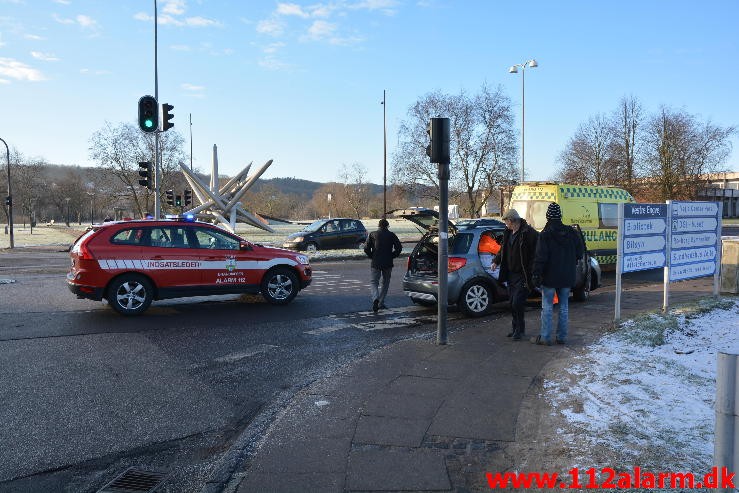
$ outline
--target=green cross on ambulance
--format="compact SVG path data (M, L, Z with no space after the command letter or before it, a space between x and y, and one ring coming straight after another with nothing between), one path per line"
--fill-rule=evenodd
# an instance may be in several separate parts
M585 237L587 248L601 265L614 265L616 261L618 203L631 203L636 202L629 192L620 188L605 186L586 186L548 182L533 182L513 187L509 206L514 209L533 227L539 231L543 229L546 223L546 211L549 203L555 202L562 208L563 224L579 224Z

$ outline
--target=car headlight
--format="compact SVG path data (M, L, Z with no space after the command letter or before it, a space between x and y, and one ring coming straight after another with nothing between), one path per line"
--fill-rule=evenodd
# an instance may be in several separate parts
M298 262L305 265L309 265L309 259L307 256L303 255L299 255L295 258L297 258Z
M291 242L296 243L302 242L304 239L304 237L300 236L292 239Z

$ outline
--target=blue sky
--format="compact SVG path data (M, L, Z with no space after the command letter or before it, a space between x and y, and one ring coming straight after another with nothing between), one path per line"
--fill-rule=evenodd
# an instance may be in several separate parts
M321 181L336 180L341 164L359 163L367 168L369 181L383 182L383 90L387 90L388 162L397 142L397 129L411 105L423 95L437 89L454 95L463 89L474 94L483 84L502 86L513 102L518 127L521 121L521 75L508 74L509 66L535 58L540 67L526 69L526 167L528 179L549 179L557 157L580 124L597 113L611 113L624 95L635 95L650 114L663 105L686 111L723 126L738 125L739 2L734 0L680 1L630 1L360 0L273 1L269 0L159 0L159 101L175 105L175 129L182 133L189 153L189 117L191 113L195 167L210 170L213 143L218 145L220 172L232 175L248 163L276 160L264 177L292 177ZM90 165L89 137L107 121L135 123L139 96L154 93L153 0L0 0L0 136L27 156L39 156L52 163ZM734 152L726 167L739 170L739 140L733 139Z

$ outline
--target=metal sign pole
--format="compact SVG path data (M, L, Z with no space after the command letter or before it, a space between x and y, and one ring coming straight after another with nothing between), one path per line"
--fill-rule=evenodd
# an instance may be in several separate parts
M437 326L437 344L442 345L447 345L447 316L448 294L448 192L449 164L443 164L439 164L440 201L439 206L439 234L438 267Z
M667 312L669 305L669 293L670 275L672 238L672 218L673 214L672 207L672 200L666 200L667 208L667 214L666 223L667 225L666 234L665 257L666 261L663 270L663 304L662 311Z
M719 294L720 274L722 247L722 243L721 234L722 226L723 202L717 202L718 206L717 219L716 240L716 257L715 259L716 265L714 273L713 294L716 298Z
M621 302L622 280L621 278L623 269L623 246L622 248L624 233L624 203L618 203L617 241L616 277L615 308L614 322L619 322L621 317Z

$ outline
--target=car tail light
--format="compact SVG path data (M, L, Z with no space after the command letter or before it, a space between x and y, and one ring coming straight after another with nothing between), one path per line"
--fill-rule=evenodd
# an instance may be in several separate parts
M407 261L406 270L409 271L411 270L411 260L410 255L407 259Z
M94 260L94 257L88 246L89 241L94 237L97 230L91 230L84 234L74 245L72 249L72 253L75 253L78 257L79 260Z
M448 272L453 272L460 269L465 265L467 261L465 258L455 257L448 257Z

